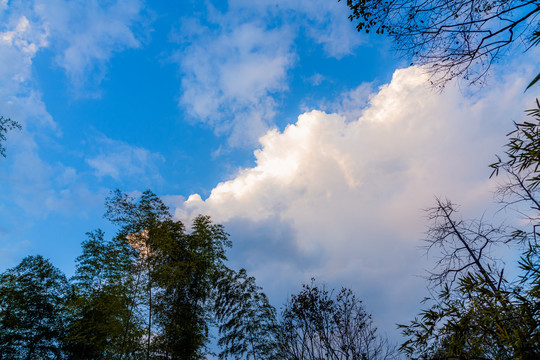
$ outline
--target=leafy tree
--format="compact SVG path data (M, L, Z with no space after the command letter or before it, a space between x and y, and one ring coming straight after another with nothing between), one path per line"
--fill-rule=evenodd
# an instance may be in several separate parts
M6 150L2 143L3 142L7 140L6 135L8 131L15 129L21 129L21 125L15 121L10 119L11 118L5 118L2 116L0 116L0 155L4 157L6 157Z
M76 295L70 303L71 316L68 335L64 342L70 359L112 359L121 358L128 348L132 354L141 350L137 340L141 335L140 326L133 326L132 306L131 295L135 292L132 271L134 256L134 251L127 243L116 238L111 241L106 241L101 230L88 233L88 239L82 243L83 253L77 259L76 273L72 280L74 284Z
M64 337L65 309L65 304L71 293L70 287L64 275L47 260L40 256L28 256L22 260L20 264L13 268L6 271L0 275L0 359L62 359L63 355L61 343Z
M538 46L540 43L540 30L538 30L534 32L532 37L531 40L531 46ZM527 87L527 89L534 85L535 84L539 81L540 81L540 73L536 75L536 76Z
M423 311L409 325L400 325L407 340L400 348L413 359L537 359L540 355L540 306L537 289L540 285L538 247L530 242L518 266L523 272L520 282L514 283L505 278L503 268L499 272L483 255L489 252L485 245L492 241L494 233L484 228L478 230L477 223L471 226L453 218L453 212L445 217L445 224L449 225L444 242L448 248L468 252L456 263L444 263L447 267L442 271L448 276L439 283L436 297L432 299L424 299L432 305ZM516 233L507 235L507 240L512 241ZM451 230L452 224L461 224ZM454 256L460 255L452 250ZM450 205L438 203L446 207Z
M538 16L540 12L540 0L467 0L445 1L429 0L425 1L411 0L347 0L347 4L352 12L349 18L356 23L358 31L373 32L380 34L386 34L393 39L397 50L411 57L413 61L423 65L428 65L433 75L432 81L439 86L452 78L459 77L475 82L482 79L486 72L495 61L510 48L524 42L531 41L531 46L538 43ZM538 75L533 83L539 79Z
M116 190L107 200L107 218L120 227L113 239L106 239L103 231L99 230L87 233L88 237L82 244L82 253L77 259L76 270L70 285L60 272L40 256L25 258L21 264L0 275L0 359L83 359L87 360L124 359L204 359L211 351L207 348L211 326L218 326L220 331L221 358L278 359L276 312L255 282L243 269L237 273L225 267L226 249L232 245L221 225L213 224L208 216L196 216L188 232L182 222L174 220L168 209L155 194L147 190L138 200Z
M135 257L135 250L126 242L115 238L110 241L106 241L104 232L100 229L87 233L88 239L82 243L82 254L76 259L77 263L76 272L72 280L76 283L78 291L84 294L92 295L102 290L104 287L121 283L124 279L125 275L130 269Z
M318 286L312 281L311 285L304 284L301 292L291 296L282 313L281 333L280 340L283 355L285 359L296 360L318 360L322 359L335 360L349 360L386 359L392 357L393 352L385 340L378 336L370 315L366 313L361 303L350 289L342 288L337 295L323 287Z
M106 201L107 210L105 216L109 220L120 227L115 237L116 241L130 247L135 251L131 271L127 276L134 281L134 286L128 296L129 312L127 320L124 324L124 334L122 338L122 346L124 354L129 357L134 355L129 344L137 341L143 344L145 357L142 358L150 359L154 349L151 339L155 338L153 331L153 318L155 314L153 299L153 294L155 290L155 284L153 280L154 265L161 252L155 249L157 241L154 236L155 230L163 221L169 221L172 217L168 209L155 194L150 191L145 191L139 199L135 199L116 189ZM144 339L134 339L129 335L132 329L138 326L145 326Z
M222 226L212 224L208 216L198 216L193 221L191 233L186 233L182 222L172 221L165 221L159 226L149 231L149 239L152 239L150 255L155 259L151 277L156 286L155 301L155 325L161 330L154 340L162 353L170 358L179 359L191 359L202 358L207 341L212 315L212 305L217 280L224 269L225 249L231 245Z
M279 331L279 326L277 322L275 308L271 306L266 296L255 282L255 278L248 276L244 268L237 272L231 270L225 273L218 283L217 288L218 295L215 304L215 311L219 326L219 332L221 336L217 343L224 349L219 355L220 359L270 360L275 359L281 359L277 340Z
M194 219L191 232L187 233L183 224L173 219L168 209L154 193L145 191L139 199L134 199L117 190L108 200L106 218L121 226L117 236L118 241L124 240L138 252L134 268L134 276L137 280L139 295L133 297L140 314L145 316L146 333L144 338L146 358L198 359L204 357L204 350L208 341L214 287L224 268L225 250L231 244L222 226L212 224L209 217L199 216Z

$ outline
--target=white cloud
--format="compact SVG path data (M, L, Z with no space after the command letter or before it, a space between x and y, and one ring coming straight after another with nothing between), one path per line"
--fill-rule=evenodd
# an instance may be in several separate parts
M297 29L305 31L312 41L322 45L326 54L331 57L340 58L353 53L354 49L364 42L365 38L355 30L355 25L348 20L349 10L345 3L341 3L322 0L299 0L295 1L281 0L261 0L257 1L241 0L230 0L229 5L229 11L238 13L252 11L261 14L270 19L278 18L287 19L290 24L296 24Z
M348 20L349 10L345 3L340 3L329 1L312 1L307 0L298 2L283 1L289 6L293 7L295 11L304 12L307 19L306 30L312 40L322 45L327 55L339 59L352 54L355 49L360 45L365 42L365 37L357 32L353 23Z
M324 76L318 73L315 73L315 74L308 78L307 81L313 85L315 86L319 86L324 80L326 80Z
M254 145L257 138L272 126L276 111L276 97L288 90L289 79L288 72L293 68L298 55L294 46L301 34L305 34L314 42L322 45L327 55L339 58L351 54L360 43L362 38L348 21L346 7L340 4L323 1L256 1L233 0L228 2L227 10L222 12L207 4L207 23L203 25L200 20L184 19L180 37L184 44L177 54L183 76L180 103L195 120L208 124L220 135L227 135L231 146ZM315 83L323 79L314 78Z
M30 21L24 14L20 13L11 14L3 12L0 16L2 23L0 26L0 61L2 65L0 68L0 110L3 110L3 116L10 116L5 111L14 106L17 107L16 103L21 100L29 106L28 101L36 102L35 108L42 110L43 106L36 91L31 86L31 67L32 59L40 48L47 46L47 31ZM24 123L24 119L19 121Z
M0 114L15 119L28 129L28 125L38 125L41 136L48 134L46 130L53 130L55 136L60 134L56 124L46 109L32 74L32 60L40 50L53 46L60 53L59 62L76 85L91 84L91 79L101 81L100 77L92 78L91 73L98 67L102 74L106 62L114 52L125 48L138 46L138 42L130 29L140 17L137 13L142 9L139 0L120 0L103 5L95 1L64 1L60 0L38 1L13 1L5 3L0 14L0 106ZM37 151L36 145L23 151ZM33 136L25 131L21 134Z
M422 210L432 205L434 195L445 195L473 212L483 207L491 197L488 165L504 143L504 135L511 127L511 121L522 117L523 111L533 99L522 94L527 81L515 75L502 87L496 86L470 99L451 85L442 95L427 87L426 78L418 68L410 68L396 71L391 83L380 88L377 94L366 95L369 103L356 121L347 121L343 116L314 111L302 115L282 132L273 129L260 139L261 149L255 152L257 166L241 170L234 179L218 184L205 201L195 194L176 210L176 216L185 219L199 213L211 214L215 221L231 225L232 239L240 238L240 249L236 256L248 264L270 293L298 286L300 281L307 281L312 274L329 281L335 280L361 290L360 294L390 332L394 321L405 321L417 304L425 282L415 276L423 273L424 261L417 247L426 225ZM255 250L261 247L268 250L261 252ZM362 106L367 100L359 99Z
M62 173L65 168L58 164L49 164L42 160L36 140L36 132L41 138L59 135L57 125L45 108L40 92L35 89L32 77L32 59L39 50L48 45L48 31L35 22L16 7L21 4L14 4L15 11L0 12L0 18L3 22L0 28L0 105L0 115L11 118L19 122L23 127L22 131L14 130L7 135L7 159L1 158L0 178L4 191L0 193L0 198L6 209L1 212L6 227L21 221L21 217L14 219L22 208L24 219L32 217L41 218L46 217L49 212L61 210L65 200L61 192L67 188L56 187L56 174Z
M36 0L32 1L13 1L6 3L0 15L0 44L16 50L25 57L16 74L20 81L29 80L28 68L34 55L42 48L52 48L58 53L57 62L66 72L73 84L80 90L87 86L97 85L102 79L106 69L106 63L114 53L125 49L138 47L140 43L139 36L134 30L143 20L141 13L143 3L139 0L119 0L105 3L96 1ZM18 67L9 67L10 72Z
M364 83L353 89L345 91L339 95L337 99L331 99L334 101L327 102L320 105L326 111L340 114L342 116L348 121L356 121L361 115L368 105L376 90L376 89L373 83Z
M182 81L182 95L180 101L192 116L208 124L221 134L231 134L230 140L233 145L247 145L266 131L273 118L275 105L272 94L286 89L286 73L293 60L293 56L290 51L290 36L285 29L265 29L264 24L252 23L244 23L231 28L226 25L217 31L199 28L194 41L180 52L181 69L184 74Z
M95 142L100 152L95 156L85 160L94 170L95 176L102 177L109 176L118 181L127 180L130 178L145 179L152 179L156 181L163 180L159 174L157 164L164 161L164 157L157 153L153 153L146 149L130 145L121 141L115 140L103 136Z
M86 82L93 81L98 83L102 80L107 62L114 53L130 48L136 48L140 46L140 40L134 30L143 20L141 14L143 3L139 0L120 0L109 2L51 0L41 1L37 0L33 7L35 14L40 20L45 28L49 30L53 44L58 50L57 62L67 73L72 82L78 87L83 87Z

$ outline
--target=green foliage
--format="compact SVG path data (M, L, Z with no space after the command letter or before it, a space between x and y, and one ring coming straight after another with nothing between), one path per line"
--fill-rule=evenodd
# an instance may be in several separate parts
M225 248L231 245L222 226L213 224L207 216L198 216L193 221L191 233L185 233L182 223L170 220L162 222L159 226L149 230L148 235L150 250L148 261L153 264L149 275L156 288L154 307L156 326L161 329L161 334L156 334L156 344L171 357L181 359L190 359L201 358L208 340L209 327L211 315L211 305L214 294L213 288L224 266Z
M27 256L19 265L0 274L0 359L63 359L63 354L61 346L65 333L65 304L71 294L71 290L65 276L47 260L40 256Z
M523 180L523 190L528 192L528 199L533 200L530 196L531 192L535 191L540 183L540 103L537 98L535 108L526 111L531 120L521 123L515 123L515 130L509 133L509 141L506 145L505 156L504 162L499 156L497 162L490 165L493 170L491 176L498 175L500 170L514 174L527 174L526 176L522 176ZM537 208L539 204L535 204Z
M159 197L149 190L145 191L139 199L135 199L117 189L107 198L105 203L107 210L104 217L120 227L118 236L126 236L138 233L155 225L161 221L170 220L172 217L167 206L159 199Z
M126 273L130 271L135 257L135 251L127 242L122 239L115 238L109 241L106 241L104 232L100 229L87 233L88 239L82 243L82 254L76 260L77 263L75 276L72 279L78 289L79 293L91 296L100 291L107 286L114 286L121 285L125 278Z
M134 251L126 242L116 238L110 241L105 240L103 231L99 230L88 233L88 239L82 243L83 253L77 259L76 273L72 280L76 294L70 303L70 312L69 331L65 341L65 347L70 359L120 359L127 350L132 354L140 350L136 338L141 336L142 331L140 327L133 324L133 298L136 285L132 276L133 269Z
M224 349L219 355L220 359L270 360L275 359L280 359L277 340L279 329L276 318L276 310L270 304L266 296L256 284L253 277L248 276L244 268L237 272L230 270L224 273L217 285L217 297L215 303L215 312L219 327L220 338L218 344Z
M137 251L130 277L137 280L132 296L135 308L140 310L138 315L132 314L144 325L145 333L140 342L144 344L145 358L202 359L209 339L209 330L215 285L225 267L225 250L232 245L222 226L213 224L208 216L199 216L194 219L191 228L191 232L187 233L183 224L173 219L168 209L154 193L145 191L139 199L134 199L117 190L107 201L107 218L120 226L116 240L126 242Z
M529 291L523 291L520 286L532 284L521 283L519 287L498 290L494 292L481 274L471 273L460 278L457 287L453 289L446 287L441 290L431 307L421 312L418 317L408 325L400 325L405 336L409 338L400 348L413 359L455 358L464 359L537 359L540 355L540 333L538 329L540 324L540 310L537 302Z
M213 224L208 216L199 216L194 219L189 234L181 222L174 220L165 205L153 193L146 191L137 201L118 191L107 200L107 218L121 226L117 239L125 239L137 252L134 273L141 283L137 306L146 317L139 320L145 324L146 330L142 340L145 344L146 358L204 359L209 338L209 328L216 321L222 336L218 342L224 349L219 357L224 358L231 356L238 359L246 355L248 359L275 359L275 310L270 305L266 297L255 284L254 279L243 270L237 274L226 267L226 249L232 245L221 225Z
M128 359L132 360L169 359L189 360L204 359L213 354L208 346L212 327L219 329L220 359L272 360L289 359L378 359L388 356L386 344L377 336L370 317L350 290L344 289L336 296L315 286L306 285L301 293L292 297L280 324L276 318L276 311L255 281L243 268L237 272L226 267L226 249L232 245L223 227L212 223L208 216L196 216L188 232L182 222L174 220L168 209L156 195L147 190L137 199L116 190L107 200L107 218L119 227L115 236L108 240L100 229L88 233L82 244L82 253L76 260L76 270L70 284L60 272L40 256L26 258L16 267L0 275L0 359L58 359L91 360ZM297 346L308 346L305 336L317 335L319 342L311 345L308 352L318 357L296 355Z
M20 130L22 128L20 124L15 121L14 121L9 118L5 118L2 116L0 116L0 154L1 156L6 157L6 150L2 143L6 141L6 136L7 132L14 129L18 129Z
M460 278L456 288L444 287L439 293L432 306L420 313L419 317L407 325L399 325L408 339L400 348L413 359L457 358L464 359L537 359L540 355L540 309L538 303L538 296L534 294L534 289L538 287L538 277L525 279L516 286L508 285L494 292L481 273L470 273ZM538 257L534 261L538 267Z

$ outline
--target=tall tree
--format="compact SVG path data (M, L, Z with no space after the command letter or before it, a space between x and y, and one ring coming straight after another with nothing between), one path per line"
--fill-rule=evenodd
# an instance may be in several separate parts
M210 327L217 325L221 332L222 358L277 359L277 328L274 309L251 277L243 270L237 273L225 267L226 249L232 245L222 226L215 224L206 216L196 216L188 232L182 222L174 220L168 209L155 194L147 190L138 200L116 190L107 201L107 218L120 227L117 234L109 241L102 230L91 231L82 245L82 253L77 259L76 269L71 286L60 272L40 256L25 258L21 264L0 275L0 359L83 359L87 360L124 359L166 359L193 360L206 358L211 351L207 347L210 337Z
M131 276L134 280L134 287L129 297L130 311L127 321L124 325L123 345L124 353L127 357L133 355L131 352L129 332L135 324L144 324L144 340L139 339L144 348L145 359L150 359L154 351L152 340L156 338L153 329L153 320L156 311L153 300L153 294L155 290L154 274L156 262L162 252L156 248L156 244L161 242L155 236L156 230L164 222L171 221L172 217L168 209L156 195L150 191L145 191L138 200L133 198L117 189L107 198L106 205L107 209L105 217L114 224L118 225L119 229L115 237L116 241L131 247L135 252Z
M135 283L133 276L134 251L127 243L116 238L109 241L105 240L104 234L100 229L87 234L89 238L82 243L83 253L77 259L76 273L72 280L75 290L75 295L70 303L70 323L68 336L65 340L65 346L71 359L120 359L129 347L131 354L140 352L139 339L141 331L133 314L134 308L131 299L136 292Z
M106 215L112 222L121 226L116 239L127 241L138 253L135 268L135 278L140 279L143 291L138 299L136 306L145 317L146 333L144 340L147 358L197 359L203 357L209 334L213 289L224 268L225 250L231 244L222 226L213 224L208 216L199 216L194 219L189 234L181 222L174 220L168 209L154 193L145 191L139 199L134 199L117 190L107 201L108 209Z
M519 47L523 43L535 44L539 30L538 17L540 13L540 0L464 0L446 1L428 0L424 1L412 0L346 0L351 12L350 20L356 22L358 31L373 32L380 34L386 34L393 39L397 50L405 54L421 65L427 65L433 75L432 82L440 86L454 77L464 78L473 82L481 80L493 63L512 47Z
M161 330L154 340L161 352L174 359L190 359L203 358L203 351L207 343L212 316L211 304L215 295L214 289L219 278L224 270L225 249L230 243L221 225L212 224L207 216L199 216L194 219L191 233L185 233L183 223L170 220L162 222L159 227L150 230L148 234L152 242L150 256L155 259L151 277L156 286L155 299L155 325Z
M217 294L215 304L215 311L219 326L220 337L218 343L223 349L219 355L220 359L271 360L280 358L278 340L279 328L274 307L270 305L267 297L255 283L255 278L248 276L245 268L237 272L231 270L224 273L217 286Z
M435 288L436 294L435 298L423 300L431 305L409 324L401 326L404 335L409 339L400 348L413 359L537 359L540 355L540 306L538 290L540 283L538 245L528 239L522 232L504 233L502 228L487 227L476 221L464 222L457 217L452 205L439 202L436 210L441 217L435 226L437 237L428 240L431 244L435 243L442 248L442 261L437 272ZM511 281L504 276L503 263L489 258L490 248L500 244L504 235L507 244L519 240L526 243L527 249L520 262L513 270L521 270L522 276L520 281Z
M47 260L40 256L28 256L22 260L20 264L0 274L0 359L60 359L64 358L61 346L65 331L65 304L71 293L70 287L65 276Z

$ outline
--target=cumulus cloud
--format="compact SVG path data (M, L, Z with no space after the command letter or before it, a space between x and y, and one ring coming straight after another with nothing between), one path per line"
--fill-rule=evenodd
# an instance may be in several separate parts
M432 205L434 195L447 196L467 209L478 210L491 199L488 165L504 143L504 135L511 126L511 120L520 119L531 97L523 97L524 79L516 76L505 84L504 90L488 89L480 96L468 97L451 85L442 95L427 87L426 75L415 67L396 71L391 82L359 101L364 109L353 122L338 114L329 114L316 110L303 114L283 131L270 130L260 140L261 148L255 152L256 166L242 170L231 180L218 184L205 201L195 193L176 209L176 217L187 219L198 213L211 214L216 221L231 225L233 242L238 235L241 244L236 256L252 265L252 269L270 292L294 288L313 275L355 287L388 329L392 330L394 321L407 321L402 317L416 307L425 282L415 276L423 273L425 262L417 248L426 225L422 210ZM269 250L262 252L255 251L261 247Z
M323 109L328 112L337 113L344 117L348 121L354 121L358 119L369 104L371 97L375 94L376 90L374 83L363 83L355 88L343 92L335 99L325 101L319 105Z

